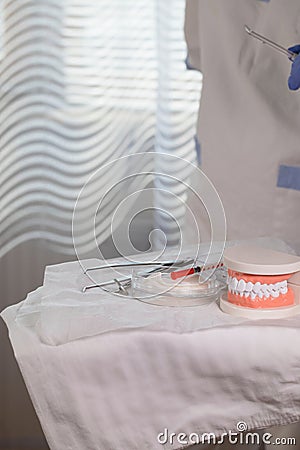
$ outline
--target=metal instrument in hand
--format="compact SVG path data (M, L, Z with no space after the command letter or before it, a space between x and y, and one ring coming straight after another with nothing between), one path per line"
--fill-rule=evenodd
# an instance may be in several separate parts
M251 36L257 39L264 44L266 44L281 53L288 57L293 62L298 55L277 43L267 38L252 30L249 26L245 25L245 31Z

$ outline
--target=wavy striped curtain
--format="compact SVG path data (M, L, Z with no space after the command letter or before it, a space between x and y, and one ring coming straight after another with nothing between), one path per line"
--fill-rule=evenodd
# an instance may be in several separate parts
M0 131L0 257L23 241L39 238L46 240L53 249L62 254L71 254L73 250L71 227L74 204L81 188L95 170L115 158L138 152L168 152L185 158L191 161L195 160L194 137L201 82L199 74L187 71L184 63L186 52L183 34L184 0L0 0L0 106L1 110ZM99 241L106 239L110 232L109 219L120 202L121 196L115 195L105 209ZM184 216L183 204L171 203L164 195L154 198L154 207L172 210L172 214L180 221ZM158 213L155 220L172 244L178 239L178 231L165 215ZM90 198L98 198L107 187L106 178L90 192ZM178 191L178 186L168 184L163 177L155 181L156 185ZM181 173L181 167L158 167L162 171L172 172L175 176ZM108 181L114 177L113 166L106 175ZM178 194L184 198L184 190L180 188Z

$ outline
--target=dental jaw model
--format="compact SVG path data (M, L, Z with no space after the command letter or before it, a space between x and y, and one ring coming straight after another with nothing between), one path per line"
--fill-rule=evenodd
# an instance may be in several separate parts
M236 316L255 319L260 318L273 318L288 317L300 313L300 257L263 248L243 246L235 246L227 249L224 254L224 263L228 270L227 285L228 283L228 292L221 297L220 306L223 311Z
M228 300L232 303L241 306L253 308L269 308L293 305L294 303L294 296L292 290L288 287L286 275L278 276L267 275L265 276L241 274L241 273L230 270L228 270Z

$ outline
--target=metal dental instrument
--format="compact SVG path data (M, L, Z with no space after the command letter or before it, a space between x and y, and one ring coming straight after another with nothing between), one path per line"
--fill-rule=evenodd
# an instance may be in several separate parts
M109 264L111 265L105 264L89 268L88 268L83 272L85 273L96 270L115 268L127 267L142 266L153 266L155 265L163 267L164 266L170 266L174 264L176 264L176 261L151 261L141 262L135 261L137 262L131 262L115 263ZM179 261L178 263L182 263L184 261ZM189 261L191 260L186 260Z
M118 286L119 288L118 292L119 292L127 296L128 296L128 292L125 286L121 284L121 283L118 279L114 279L114 280Z
M127 283L131 281L131 277L125 277L118 279L119 280L115 279L111 280L95 284L89 285L86 286L82 288L82 292L84 293L89 290L96 288L101 288L103 287L110 286L116 283L119 286L120 283Z
M282 46L275 42L259 34L252 30L249 26L245 25L244 27L246 32L251 36L257 39L263 43L268 45L274 49L288 57L291 61L294 61L298 54L291 51Z
M151 262L139 263L115 263L109 266L108 265L98 266L97 269L108 268L124 267L137 266L157 266L150 270L144 275L154 273L160 270L166 270L171 267L181 267L181 266L190 264L195 260L190 258L190 259L175 261ZM93 284L83 287L82 292L84 293L91 289L98 288L102 288L113 285L113 284L117 284L119 291L123 291L125 294L126 287L129 287L131 283L131 276L127 276L119 279L114 278L113 280ZM92 268L92 270L96 270L96 268Z
M125 295L128 295L127 287L130 287L132 278L130 277L132 276L128 276L119 279L113 278L115 279L99 283L86 286L82 289L83 294L84 293L89 290L96 288L103 288L107 286L110 286L117 283L118 289L119 287L118 292L123 292L123 294L126 290L127 294ZM161 265L149 271L144 275L149 274L149 275L158 271L162 269ZM167 267L164 268L168 268L168 265Z

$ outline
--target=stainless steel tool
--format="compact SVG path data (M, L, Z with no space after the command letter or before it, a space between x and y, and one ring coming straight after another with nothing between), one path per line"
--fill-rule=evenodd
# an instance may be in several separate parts
M180 260L162 261L133 262L129 262L106 264L93 267L85 270L85 273L92 270L96 270L125 267L152 266L151 270L145 272L145 275L157 272L158 271L165 271L171 268L179 268L190 264L194 262L194 259L189 258L189 259ZM115 278L111 280L93 284L89 285L83 287L82 292L86 292L92 289L97 288L102 288L104 289L109 286L115 285L119 288L117 292L122 294L128 295L127 289L131 284L131 276L127 276L117 279Z
M249 26L245 25L245 31L251 36L257 39L264 44L266 44L286 56L292 61L298 56L297 53L295 53L291 51L277 43L271 40L252 30Z
M147 261L143 262L135 261L136 262L125 261L122 263L118 262L109 264L104 264L88 268L83 272L85 273L92 271L105 269L114 268L128 267L143 266L155 266L153 265L162 266L170 266L177 263L173 260L163 261L156 260L158 261ZM184 261L179 261L180 264Z

